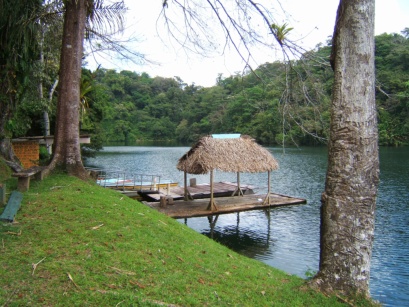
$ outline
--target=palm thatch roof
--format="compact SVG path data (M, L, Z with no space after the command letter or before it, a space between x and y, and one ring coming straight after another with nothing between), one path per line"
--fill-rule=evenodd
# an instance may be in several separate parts
M252 173L261 172L265 172L278 169L278 163L269 151L256 143L254 139L246 135L225 135L220 138L216 135L210 135L202 138L185 154L178 160L177 169L191 174L205 174L215 169L226 172L247 172Z

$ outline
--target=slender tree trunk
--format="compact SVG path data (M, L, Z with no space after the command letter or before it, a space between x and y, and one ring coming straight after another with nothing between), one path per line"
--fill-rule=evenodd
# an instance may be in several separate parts
M83 52L83 43L85 27L87 9L86 5L89 0L67 0L65 6L65 10L63 33L63 38L60 62L59 89L55 135L55 146L53 158L47 170L47 173L56 167L62 168L70 174L82 178L87 178L87 173L82 162L80 149L79 134L79 116L80 86L81 68Z
M44 73L44 29L42 24L40 20L41 32L40 31L39 47L39 54L40 52L39 60L41 64L42 73ZM49 136L50 134L50 124L49 117L47 109L47 107L46 106L43 112L43 118L44 124L43 135L45 136ZM40 78L39 85L38 83L39 96L42 101L44 98L44 93L43 78ZM51 149L49 145L47 143L47 150L50 155L51 153Z
M328 292L336 291L346 295L362 294L369 296L370 263L374 236L374 225L376 198L379 176L377 120L375 97L374 36L374 20L375 0L341 0L338 9L331 56L335 77L333 91L329 148L329 159L325 190L322 196L321 221L321 248L319 272L312 282L322 290Z
M44 131L44 135L46 136L50 136L50 123L49 114L47 110L45 110L43 111ZM52 99L56 88L58 84L58 78L57 78L51 88L49 92L48 101L48 105L49 107L52 103ZM50 155L52 152L51 145L47 145L47 151Z

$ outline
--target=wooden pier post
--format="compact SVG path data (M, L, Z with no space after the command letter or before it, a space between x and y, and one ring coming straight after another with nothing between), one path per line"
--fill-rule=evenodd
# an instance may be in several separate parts
M213 181L213 170L211 170L210 173L210 200L209 204L207 208L207 210L213 211L217 211L218 209L214 200L213 189L214 186Z
M187 174L185 170L184 173L184 200L186 201L188 200L187 195Z
M162 196L160 197L160 201L159 205L161 208L165 208L167 204L167 200L166 196Z
M237 194L239 196L244 196L243 190L241 189L240 180L240 172L237 172L237 187L233 193L232 196L235 196Z
M268 191L264 201L263 204L270 204L270 198L271 186L270 181L271 183L271 171L268 171Z
M190 193L187 186L187 174L185 170L184 175L184 201L193 200L193 198ZM193 181L194 183L194 187L196 184L196 179L194 178L193 177L190 181L190 185L193 186L192 183Z

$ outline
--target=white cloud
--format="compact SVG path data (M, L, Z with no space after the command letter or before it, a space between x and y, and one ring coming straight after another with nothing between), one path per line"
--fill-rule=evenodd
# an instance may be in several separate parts
M125 0L126 4L130 9L126 16L127 24L127 34L137 35L139 42L133 48L151 60L160 63L160 65L149 64L145 65L137 65L130 62L118 62L115 58L109 59L97 57L97 62L102 64L102 67L120 70L129 70L139 72L146 72L152 76L172 77L177 76L187 83L205 86L213 86L219 73L226 77L244 70L244 64L236 53L232 52L207 58L188 53L178 45L162 41L168 39L164 30L161 34L162 40L156 31L156 22L161 10L161 1L147 1ZM277 18L277 22L287 22L293 29L293 34L305 47L312 48L317 44L325 42L333 31L339 0L290 0L282 3L283 7L288 14ZM398 33L408 26L406 22L409 13L409 0L376 0L375 34L388 33ZM256 66L276 59L274 51L268 52L264 50L258 53ZM90 69L94 69L97 65L91 56L88 60Z
M375 27L375 34L378 35L384 33L399 33L406 28L409 27L408 21L409 11L409 1L405 0L376 0Z

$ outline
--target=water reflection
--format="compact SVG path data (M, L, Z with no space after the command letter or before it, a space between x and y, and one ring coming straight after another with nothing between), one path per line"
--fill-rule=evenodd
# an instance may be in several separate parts
M252 211L222 215L214 217L210 221L206 218L194 218L179 220L181 222L185 223L190 227L241 254L264 262L281 270L304 277L308 271L318 271L319 241L319 225L317 222L315 227L309 225L312 221L311 217L299 218L303 211L303 207L308 207L308 205L303 205L299 206L275 208L267 211L263 210Z
M225 222L219 226L217 222L220 216L218 215L208 217L209 227L201 230L200 233L242 254L251 258L265 257L270 254L271 244L274 244L271 239L270 234L271 232L269 210L260 210L264 213L265 217L264 221L260 221L256 227L248 228L248 221L243 221L240 225L240 213L230 214L228 216L220 218ZM227 222L228 217L232 219L231 221ZM189 225L185 219L185 223L189 226ZM235 222L233 220L235 216Z
M409 194L409 152L408 148L381 148L380 155L381 167L375 224L375 239L372 258L371 287L371 291L374 296L386 305L392 306L401 305L409 306L409 262L407 256L409 252L409 204L408 200Z

